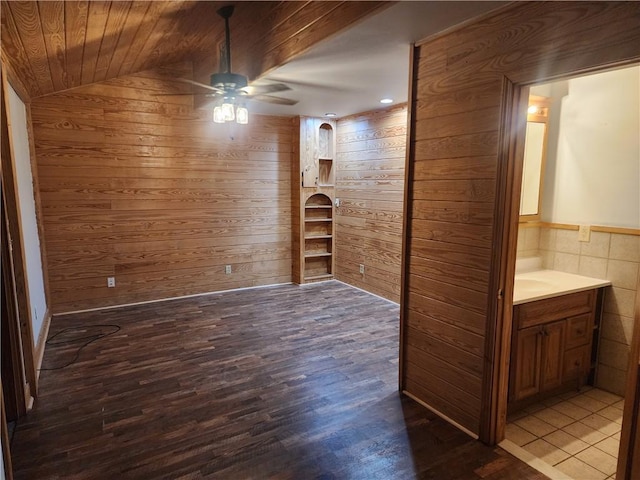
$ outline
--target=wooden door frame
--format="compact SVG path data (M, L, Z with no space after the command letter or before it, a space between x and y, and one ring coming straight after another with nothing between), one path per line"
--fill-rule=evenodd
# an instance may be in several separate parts
M499 149L498 184L496 199L495 218L504 218L504 222L495 222L493 239L498 243L493 251L491 275L489 280L488 317L495 318L495 325L489 322L485 343L485 350L492 359L491 368L485 368L483 379L483 398L489 398L489 408L483 409L480 421L480 438L487 443L495 444L504 438L508 397L509 370L511 354L513 295L519 214L520 193L522 177L527 104L529 87L518 86L505 77L503 81L503 95Z
M640 328L638 324L640 320L640 288L637 288L634 312L634 324L627 376L621 437L618 457L617 476L620 480L630 480L640 472L640 353Z
M27 410L30 406L31 399L36 396L37 388L37 376L34 353L34 341L27 276L25 248L21 233L23 228L20 215L17 180L15 175L12 139L9 133L10 114L8 102L8 85L4 68L0 68L1 93L0 98L0 130L0 180L5 203L2 214L3 220L7 222L8 243L12 266L12 271L16 297L16 308L17 314L12 318L16 325L14 331L19 332L22 352L21 357L14 359L23 364L25 373L24 394Z
M26 381L23 365L23 356L16 305L17 303L12 260L10 251L4 195L4 190L0 189L1 238L0 242L1 258L1 269L0 285L2 297L2 321L3 371L3 393L7 396L3 398L3 405L5 416L19 417L25 414L27 410L28 400L24 386Z
M519 217L527 102L530 85L598 73L608 70L640 65L640 57L627 61L600 65L588 72L572 71L550 78L532 78L530 83L514 85L511 91L505 89L503 99L504 106L512 106L510 115L503 115L499 156L506 159L506 165L501 161L498 173L498 199L496 203L496 218L506 219L501 225L496 225L494 237L500 242L494 250L497 254L493 258L492 277L489 290L498 292L497 308L494 307L495 323L489 325L487 332L486 350L492 357L491 368L485 369L484 384L484 399L489 398L488 408L484 409L480 427L482 439L492 445L503 440L506 424L511 346L513 295ZM637 405L640 400L640 368L638 364L640 352L640 292L636 296L632 351L627 379L626 393L632 401L625 400L625 408L623 418L623 431L620 444L617 478L631 479L631 468L640 469L640 431L633 430L634 422L640 421L640 410ZM500 194L505 194L505 201L501 202ZM490 294L490 312L493 298Z

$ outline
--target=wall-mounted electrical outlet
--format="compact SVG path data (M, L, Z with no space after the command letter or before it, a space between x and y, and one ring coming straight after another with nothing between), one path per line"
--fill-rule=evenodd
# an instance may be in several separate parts
M365 272L365 268L364 264L360 264L359 267L359 272L360 274L364 274Z
M107 280L107 285L110 289L111 288L115 287L115 277L108 277Z
M231 265L226 265L225 268L225 274L230 274L232 273L232 269Z
M590 240L590 225L580 225L579 228L578 236L578 240L581 242L589 242Z

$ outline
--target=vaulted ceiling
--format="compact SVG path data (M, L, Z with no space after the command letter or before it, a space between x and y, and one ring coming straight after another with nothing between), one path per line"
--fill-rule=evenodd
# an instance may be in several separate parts
M195 79L208 83L208 75L218 70L218 50L224 36L224 23L215 10L231 2L189 1L7 1L1 3L1 39L3 63L16 89L23 95L32 98L185 60L193 60ZM258 2L235 2L236 9L231 21L231 41L234 71L254 79L296 57L320 41L350 26L355 22L387 6L390 2L355 2L351 1L321 2Z

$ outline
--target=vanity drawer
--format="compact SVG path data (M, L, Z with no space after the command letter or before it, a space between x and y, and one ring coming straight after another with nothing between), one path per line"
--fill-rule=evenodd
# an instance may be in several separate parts
M542 324L565 318L583 314L588 314L593 310L596 296L596 290L591 289L586 291L525 303L518 305L514 308L515 312L514 319L519 329Z
M567 319L567 324L565 342L565 348L568 349L588 344L591 340L593 329L592 314L590 313L585 314L573 317Z
M575 348L565 351L563 361L563 382L569 379L577 378L579 376L584 375L590 370L590 349L588 344L580 347Z

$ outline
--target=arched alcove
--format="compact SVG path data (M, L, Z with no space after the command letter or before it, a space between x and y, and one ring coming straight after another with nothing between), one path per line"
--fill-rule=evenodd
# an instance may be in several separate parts
M332 278L333 271L333 206L331 198L324 194L318 193L309 197L305 203L304 212L304 282Z

